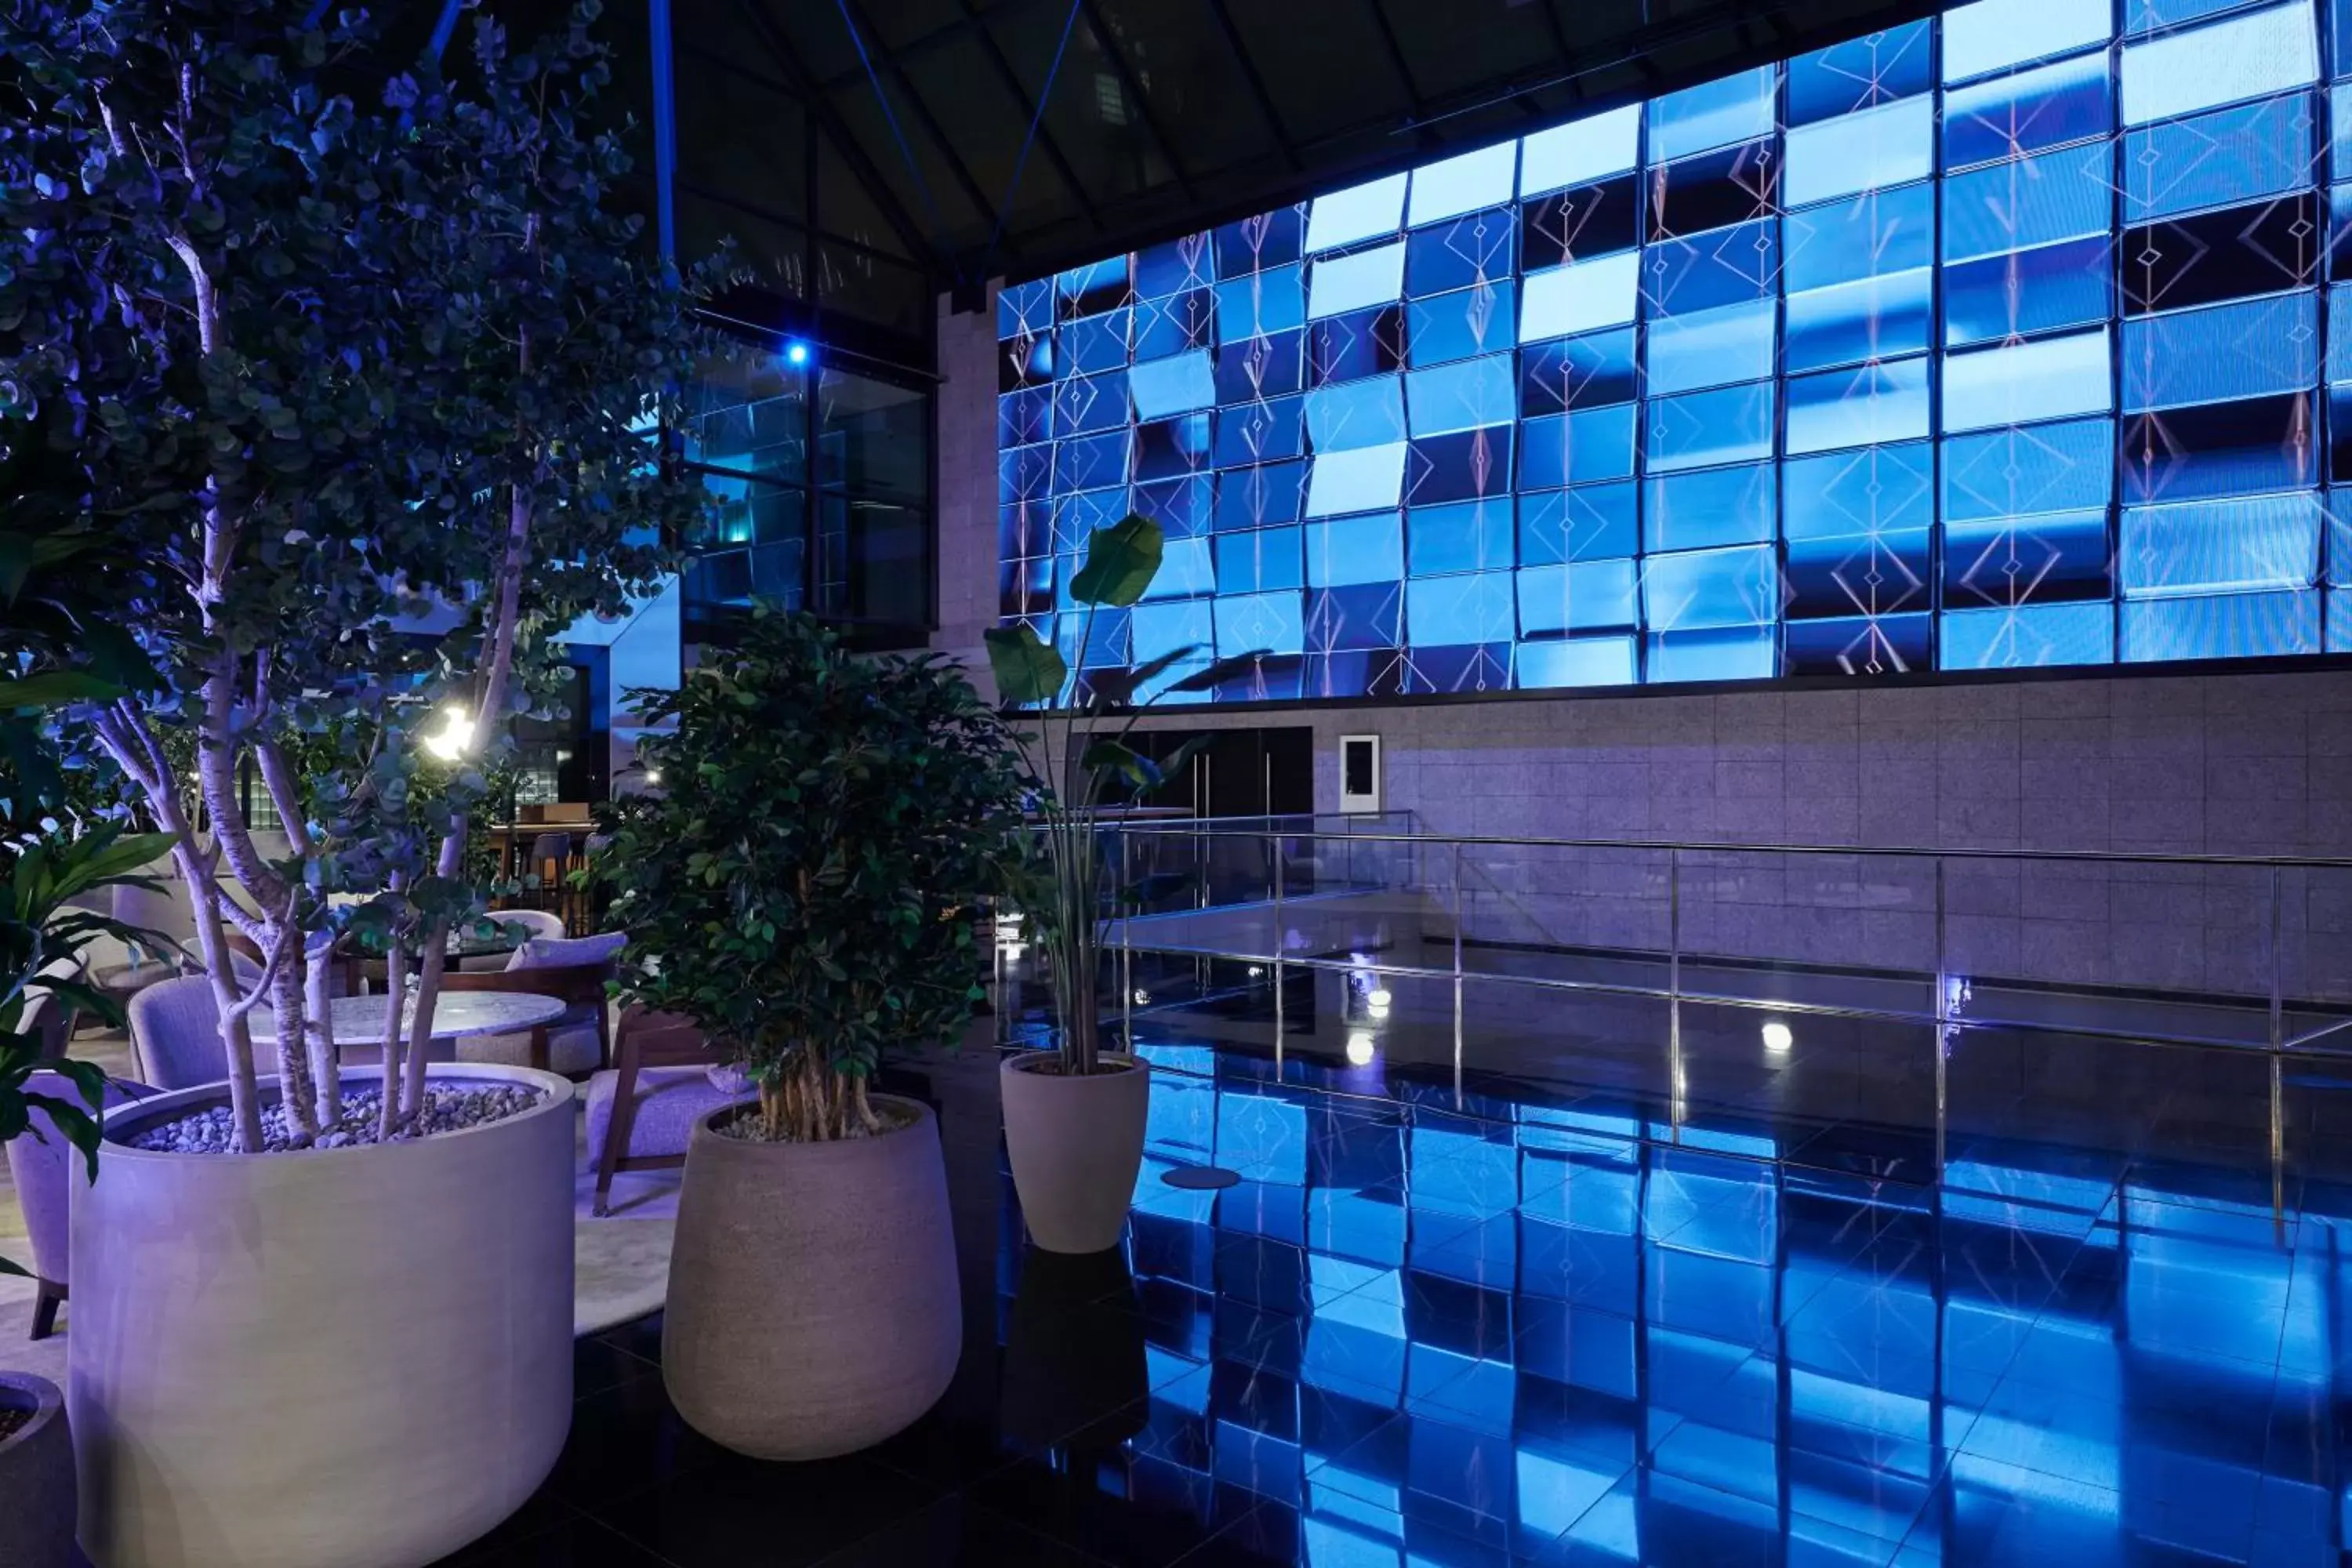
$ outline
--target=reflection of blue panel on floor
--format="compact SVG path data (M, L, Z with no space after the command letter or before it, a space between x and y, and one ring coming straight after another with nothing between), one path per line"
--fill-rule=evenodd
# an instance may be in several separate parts
M1391 1192L1362 1193L1338 1188L1318 1188L1308 1194L1307 1218L1308 1247L1340 1257L1394 1265L1404 1261L1407 1215L1401 1185Z
M1216 1162L1250 1181L1281 1183L1297 1186L1305 1181L1307 1152L1307 1112L1297 1101L1286 1098L1227 1090L1219 1097Z
M1416 1125L1407 1133L1412 1209L1484 1219L1509 1211L1517 1203L1515 1151L1502 1128L1490 1137L1464 1125L1455 1127Z

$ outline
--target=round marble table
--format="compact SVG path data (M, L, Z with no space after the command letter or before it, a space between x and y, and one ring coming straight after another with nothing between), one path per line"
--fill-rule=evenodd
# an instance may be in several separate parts
M519 1033L554 1020L566 1011L567 1004L556 997L534 994L502 992L452 992L437 997L430 1037L437 1040L474 1036ZM383 1044L387 997L373 995L333 998L329 1004L332 1042L337 1047ZM257 1008L249 1016L253 1039L259 1044L275 1043L275 1019L267 1008Z

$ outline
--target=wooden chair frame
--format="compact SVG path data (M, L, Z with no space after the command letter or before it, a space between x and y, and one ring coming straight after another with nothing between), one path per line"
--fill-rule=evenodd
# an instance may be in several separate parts
M599 1218L609 1215L609 1192L616 1173L682 1167L687 1154L635 1155L625 1153L635 1128L636 1086L641 1073L649 1068L720 1065L726 1058L700 1029L680 1015L650 1012L632 1006L622 1017L615 1053L616 1078L612 1112L597 1163L597 1180L592 1213Z

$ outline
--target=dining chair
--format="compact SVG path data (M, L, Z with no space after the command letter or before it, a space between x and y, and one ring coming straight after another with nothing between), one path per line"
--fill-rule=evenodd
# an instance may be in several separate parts
M22 1211L31 1249L36 1294L29 1337L37 1342L53 1332L58 1307L68 1299L69 1220L71 1185L87 1178L85 1162L43 1109L30 1108L28 1127L6 1144L6 1164ZM86 1109L74 1082L61 1073L43 1071L33 1074L22 1087L28 1092L47 1095ZM110 1079L101 1101L107 1110L151 1091L145 1086Z
M723 1107L756 1100L756 1092L728 1067L724 1055L698 1026L683 1016L632 1007L624 1012L619 1027L614 1066L593 1076L587 1090L585 1118L587 1158L597 1177L592 1213L600 1218L608 1215L611 1187L616 1173L682 1166L696 1124Z
M193 974L163 981L137 992L129 1002L130 1037L141 1080L160 1089L176 1089L219 1082L226 1076L219 1032L220 1016L209 975Z
M37 1060L54 1061L66 1054L72 1018L66 1006L53 992L27 986L26 999L17 1022L17 1032L37 1041Z
M486 918L503 925L519 925L526 929L528 940L562 940L569 936L564 921L560 915L545 910L519 908L489 910ZM501 955L499 962L502 965L506 959Z

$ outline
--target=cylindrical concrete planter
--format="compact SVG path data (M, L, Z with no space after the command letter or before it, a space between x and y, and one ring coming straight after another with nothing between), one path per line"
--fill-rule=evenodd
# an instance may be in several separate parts
M1097 1058L1109 1071L1071 1077L1051 1070L1059 1059L1055 1052L1038 1051L1007 1057L1000 1071L1007 1149L1019 1200L1031 1238L1039 1248L1060 1253L1093 1253L1118 1245L1139 1173L1149 1110L1150 1064L1129 1054L1104 1052Z
M543 1103L505 1121L411 1142L267 1154L186 1154L134 1150L121 1142L144 1126L226 1100L220 1086L166 1093L109 1114L100 1182L75 1184L68 1405L82 1483L80 1543L98 1568L416 1568L466 1545L520 1507L553 1467L572 1413L573 1099L567 1080L530 1069L471 1064L431 1067L434 1081L522 1083L543 1090ZM348 1069L346 1089L374 1074Z
M679 1198L661 1347L665 1384L681 1417L726 1447L763 1459L808 1460L852 1452L881 1441L915 1422L946 1392L961 1352L961 1320L951 1220L936 1119L920 1102L876 1094L876 1110L913 1120L877 1137L821 1142L763 1142L724 1136L712 1124L737 1112L723 1110L694 1129Z
M76 1482L73 1450L61 1394L52 1384L28 1373L0 1372L0 1413L30 1414L31 1421L0 1441L0 1568L62 1568L71 1563L76 1524Z

